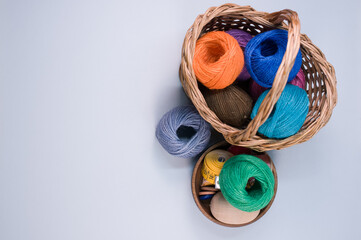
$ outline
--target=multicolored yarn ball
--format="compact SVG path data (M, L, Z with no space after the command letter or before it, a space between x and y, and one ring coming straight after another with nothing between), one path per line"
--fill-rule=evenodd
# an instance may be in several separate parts
M240 47L244 50L248 42L252 39L252 35L249 33L245 31L238 29L233 29L226 31L226 32L236 39ZM242 81L248 80L251 77L247 70L248 69L244 66L240 74L237 78L237 80Z
M306 91L296 86L287 83L280 97L274 107L272 112L269 116L267 120L259 127L258 132L261 134L270 138L282 139L293 135L297 133L301 128L306 118L309 108L309 100ZM253 119L256 115L261 104L263 100L269 91L270 90L265 90L258 99L252 111L251 118Z
M261 94L268 89L267 88L263 87L258 84L253 80L250 81L249 91L250 95L255 102ZM291 84L300 87L300 88L305 89L306 82L304 73L302 69L300 69L296 76L290 83Z
M274 188L275 182L273 174L271 170L265 162L258 158L251 155L242 154L230 158L224 165L221 171L219 178L220 187L225 199L234 207L243 211L250 212L259 210L267 206L273 197L274 193ZM255 178L251 187L247 187L250 178Z
M250 96L242 89L234 85L232 85L224 89L218 90L211 90L204 88L200 87L201 90L209 108L214 112L221 121L225 123L234 127L241 128L246 121L250 116L252 109L253 102Z
M259 214L260 210L252 211L254 212L246 212L238 209L234 207L226 200L221 192L218 192L212 199L210 205L210 209L213 216L219 221L228 224L245 224L250 222L256 218Z
M156 136L159 142L167 152L173 155L184 158L191 158L196 156L203 151L204 151L207 146L211 136L211 127L199 114L193 106L180 106L182 107L177 107L166 113L159 122L156 129Z
M242 71L244 64L244 57L243 52L236 39L224 32L220 31L206 33L196 43L193 61L193 69L198 80L205 86L210 89L222 89L232 84Z
M285 30L277 29L258 34L250 40L246 47L245 52L245 57L246 67L252 78L255 81L261 86L267 88L272 87L273 82L286 50L288 39L288 32ZM302 63L302 57L300 49L296 57L294 65L289 74L287 83L288 82L295 78L301 67Z

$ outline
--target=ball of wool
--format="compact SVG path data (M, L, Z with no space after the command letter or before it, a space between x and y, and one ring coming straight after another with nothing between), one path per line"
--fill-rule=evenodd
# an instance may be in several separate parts
M204 88L200 88L203 94L208 106L218 117L221 121L229 125L239 128L243 126L243 125L250 116L252 109L253 102L250 96L242 89L236 86L232 85L224 89L218 90L211 90Z
M296 76L290 83L290 84L300 87L301 89L305 89L306 85L306 80L305 75L302 69L300 69Z
M261 134L270 138L282 139L293 135L297 133L301 128L306 118L309 108L309 100L306 91L296 86L289 84L288 83L285 87L267 120L259 127L258 132ZM261 104L263 100L269 91L270 90L265 90L258 99L252 111L251 118L253 119L256 115Z
M249 91L250 95L255 102L261 94L268 89L257 84L254 80L251 80L249 84ZM305 89L306 82L305 81L305 76L302 69L300 69L296 76L290 83L291 84L300 87L300 88Z
M234 155L246 154L255 156L259 158L265 162L270 168L271 166L271 160L268 154L266 154L263 152L258 152L248 148L239 146L232 145L226 150L228 151Z
M288 39L288 32L285 30L277 29L258 34L250 40L246 47L245 52L245 57L246 67L251 76L253 80L257 82L260 86L268 88L268 87L272 87L273 82L286 50ZM293 66L289 74L287 83L288 82L295 78L301 67L302 63L302 57L300 49L297 55Z
M252 39L252 35L249 33L245 31L238 29L233 29L226 31L226 32L236 39L242 50L244 50L248 42ZM237 78L237 80L242 81L248 80L250 77L250 75L247 70L246 66L244 66L240 74Z
M245 154L247 154L252 155L253 151L252 149L244 147L233 145L232 145L226 150L228 151L234 155Z
M221 222L229 224L243 224L248 223L255 219L259 214L260 210L255 211L251 212L246 212L238 209L234 207L226 200L221 192L218 192L212 199L210 205L210 209L212 214L215 218Z
M224 32L218 31L207 33L197 40L193 59L193 69L198 80L205 86L210 89L222 89L232 84L242 71L244 64L244 57L243 52L236 39Z
M221 149L217 149L208 153L204 158L204 160L201 172L204 179L209 182L213 184L215 183L215 177L218 176L224 164L227 160L233 156L233 154L227 151Z
M273 174L271 170L265 162L258 158L252 155L240 154L242 155L237 155L231 158L224 164L219 177L220 188L226 200L234 207L243 211L250 212L256 211L261 209L268 205L274 194L274 188L275 182ZM250 188L246 187L250 178L254 178L254 182Z
M166 113L159 122L156 129L156 136L159 142L167 152L178 157L189 158L197 156L200 153L206 149L211 136L211 127L199 114L193 106L180 106L182 107L177 107Z

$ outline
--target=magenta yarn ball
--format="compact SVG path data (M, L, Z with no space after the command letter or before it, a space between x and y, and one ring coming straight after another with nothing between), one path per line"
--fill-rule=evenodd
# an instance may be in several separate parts
M304 73L302 69L300 69L300 70L297 74L295 78L290 82L290 84L300 87L301 89L305 89L306 81L305 82L305 77Z
M250 81L249 91L250 95L255 102L261 94L269 88L262 87L253 80ZM290 83L291 84L300 87L300 88L305 89L306 82L305 80L305 76L302 69L300 69L296 76Z
M237 29L232 29L225 32L231 35L231 36L235 38L242 49L244 51L245 48L248 42L252 39L252 35L249 33L248 32ZM245 81L249 79L251 77L247 70L245 64L240 74L237 78L237 80L241 81Z

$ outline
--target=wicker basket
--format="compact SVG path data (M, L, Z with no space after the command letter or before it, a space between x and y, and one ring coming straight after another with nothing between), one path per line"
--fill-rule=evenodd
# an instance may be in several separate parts
M300 34L300 24L297 13L291 10L284 10L273 13L259 12L248 6L240 6L233 4L225 4L218 7L211 7L203 15L199 15L186 34L183 45L180 72L180 79L185 91L203 118L225 137L226 141L234 145L248 147L260 151L264 151L285 148L309 140L327 123L337 102L336 81L334 68L326 59L324 55L311 41L305 34ZM276 28L288 30L288 42L286 51L274 80L272 88L264 99L255 118L243 129L237 129L222 122L208 106L199 88L192 64L195 46L197 39L207 32L214 31L224 31L235 28L247 31L253 35ZM289 73L293 65L300 45L303 58L302 68L306 78L306 89L310 102L310 107L306 120L298 133L285 139L271 139L257 135L258 128L266 121L286 84Z
M267 153L255 153L254 155L262 159L266 159L270 160L271 165L271 169L273 173L275 181L274 192L273 197L267 206L260 210L259 215L255 219L248 223L242 224L229 224L218 221L211 213L210 208L210 199L206 200L199 200L200 187L202 183L203 179L201 172L202 167L204 158L206 154L215 149L226 149L231 145L224 141L212 146L203 153L196 164L193 171L192 180L191 184L193 197L195 202L197 206L204 215L210 220L218 224L229 227L241 227L253 223L261 218L268 211L272 204L275 198L277 190L278 184L278 179L276 170L274 165L271 159Z

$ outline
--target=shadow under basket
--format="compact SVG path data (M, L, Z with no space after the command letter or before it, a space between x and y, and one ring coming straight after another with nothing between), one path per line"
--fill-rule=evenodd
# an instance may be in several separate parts
M297 13L288 9L272 13L260 12L249 6L239 6L235 4L225 4L218 7L211 7L205 13L198 16L187 32L183 44L180 71L180 80L186 93L202 117L212 125L214 129L223 134L226 141L232 144L254 149L258 151L265 151L285 148L309 140L327 123L337 102L336 81L334 67L327 61L325 56L319 48L304 34L300 34L300 23ZM215 31L226 31L232 29L241 29L254 36L260 33L274 29L281 29L288 30L288 37L287 48L273 82L273 86L262 102L255 117L247 125L240 128L233 127L221 121L218 117L208 106L200 90L193 68L193 59L196 43L199 38L208 32ZM302 68L306 81L306 90L310 102L309 111L302 127L295 135L282 139L272 139L257 134L258 128L268 119L285 86L299 49L302 53Z
M197 206L200 210L207 218L213 222L223 226L230 227L240 227L248 225L255 222L261 218L268 211L272 204L275 198L277 190L278 184L278 179L276 170L272 160L267 153L263 152L254 152L254 156L264 159L270 160L271 166L271 170L274 176L275 182L274 190L274 194L271 200L267 206L260 210L259 215L253 220L247 223L241 224L230 224L224 223L216 219L212 214L210 210L210 205L211 199L205 200L199 200L199 194L200 190L203 179L201 172L205 155L211 151L216 149L220 149L227 150L230 144L225 141L223 141L212 146L204 152L197 162L194 168L192 176L192 180L191 184L193 197L195 202Z

